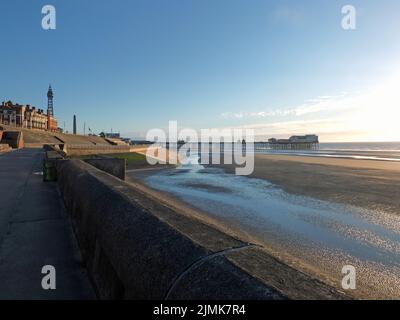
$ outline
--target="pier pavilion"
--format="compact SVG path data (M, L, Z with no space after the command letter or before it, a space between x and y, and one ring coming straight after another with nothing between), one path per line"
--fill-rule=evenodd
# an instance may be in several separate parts
M288 139L276 139L274 138L268 139L268 148L276 150L319 150L319 140L317 135L311 134L312 135L296 136L292 136Z

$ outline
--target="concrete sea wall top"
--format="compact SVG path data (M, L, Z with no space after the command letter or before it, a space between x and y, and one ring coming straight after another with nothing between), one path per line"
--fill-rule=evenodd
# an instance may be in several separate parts
M300 299L316 299L343 298L344 296L330 287L276 260L260 247L244 242L198 220L182 215L131 185L80 160L58 160L57 165L58 184L71 217L84 259L100 298L105 299L283 299L287 298Z

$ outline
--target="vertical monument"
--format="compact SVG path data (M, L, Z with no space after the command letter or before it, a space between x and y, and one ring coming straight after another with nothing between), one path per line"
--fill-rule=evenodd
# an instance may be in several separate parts
M53 93L51 85L49 85L49 88L47 94L48 99L48 103L47 112L48 116L53 117L54 117L53 102Z
M75 134L77 134L76 121L76 115L74 115L73 118L73 134L77 135Z
M48 89L47 96L48 100L47 113L47 130L52 131L56 131L57 129L57 123L54 117L53 100L53 93L51 85L50 84Z

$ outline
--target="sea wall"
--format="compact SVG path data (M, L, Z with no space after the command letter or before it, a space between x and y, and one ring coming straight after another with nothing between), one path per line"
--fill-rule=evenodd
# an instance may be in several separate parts
M86 162L93 166L114 176L120 179L125 180L126 164L126 159L108 158L96 158L94 159L85 159L85 163Z
M68 155L69 156L76 156L89 155L102 154L119 153L123 153L130 152L130 148L128 145L124 146L112 145L90 145L70 144L66 144L65 146L65 150L64 150Z
M11 151L11 147L7 144L4 144L0 143L0 153L2 153L6 152Z
M56 163L58 179L58 184L77 237L85 263L99 298L104 299L274 299L297 298L337 298L341 296L331 288L277 261L257 246L243 242L197 219L180 214L135 186L125 182L80 160L60 160Z
M8 145L14 149L19 149L24 148L24 142L23 133L19 131L4 131L2 135L2 140L1 138L2 143L8 144Z
M58 145L44 144L43 149L45 150L45 154L43 162L43 173L44 181L57 181L56 162L59 160L66 159L67 155L65 151L64 152L65 146L64 144ZM112 175L122 180L125 180L126 164L126 159L110 158L105 158L95 157L97 158L84 159L84 161L95 167Z

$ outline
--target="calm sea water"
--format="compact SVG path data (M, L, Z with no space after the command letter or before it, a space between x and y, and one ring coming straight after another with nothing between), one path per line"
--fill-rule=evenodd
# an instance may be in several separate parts
M320 143L320 150L326 150L347 151L373 151L400 152L400 142L350 142L346 143Z
M319 150L271 150L266 144L255 143L255 149L257 153L278 154L288 154L304 156L330 157L362 159L394 161L400 161L400 142L350 142L346 143L319 143Z
M266 143L255 142L254 149L256 153L277 154L287 154L305 156L330 157L364 159L377 160L400 161L400 142L353 142L331 143L320 143L318 150L274 150ZM211 148L212 152L219 152L223 150L226 152L231 152L232 148L231 144L222 146L222 145L213 144ZM241 150L242 145L234 145L234 150ZM196 150L199 150L199 156L203 151L202 146L198 146Z

